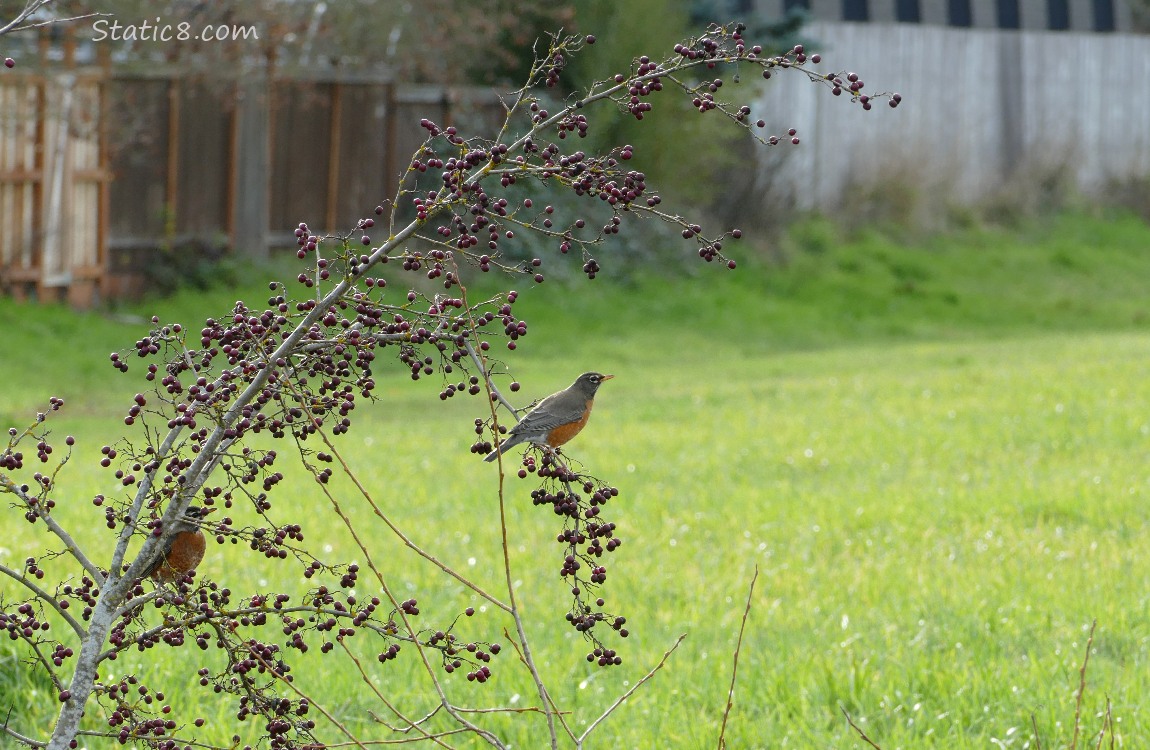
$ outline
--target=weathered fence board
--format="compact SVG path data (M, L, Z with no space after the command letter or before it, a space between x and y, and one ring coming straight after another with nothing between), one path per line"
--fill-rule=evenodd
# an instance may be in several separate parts
M0 86L0 224L6 228L0 235L0 287L20 298L32 296L46 301L67 298L78 305L90 304L96 292L106 255L102 239L107 176L102 156L101 119L103 75L99 70L80 71L64 70L6 77Z

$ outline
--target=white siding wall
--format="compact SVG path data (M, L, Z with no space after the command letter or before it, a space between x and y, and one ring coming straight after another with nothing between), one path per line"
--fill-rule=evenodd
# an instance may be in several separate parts
M908 179L918 188L940 190L957 202L971 202L1013 176L1064 166L1081 190L1089 192L1111 179L1150 176L1150 36L1025 31L965 30L907 24L815 23L805 30L824 59L818 69L828 71L854 70L866 81L866 90L899 91L903 96L902 105L892 110L883 101L869 113L798 75L777 75L766 85L755 112L770 123L771 133L795 126L803 143L798 147L776 146L762 161L773 186L785 185L800 207L835 206L849 187L885 179ZM789 148L781 164L776 151Z

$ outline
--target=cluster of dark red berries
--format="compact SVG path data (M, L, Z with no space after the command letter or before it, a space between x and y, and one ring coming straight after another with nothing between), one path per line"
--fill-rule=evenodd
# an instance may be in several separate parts
M25 602L18 605L15 610L15 614L0 611L0 627L7 631L11 640L26 639L31 639L40 631L46 631L50 629L50 624L32 603Z
M651 111L653 106L648 97L655 93L663 90L663 84L657 72L660 67L646 56L641 56L638 60L638 64L633 78L629 79L623 74L616 74L614 80L617 85L627 83L626 99L617 99L637 121L641 121L645 113Z
M566 67L566 58L560 50L554 50L548 58L544 72L545 78L545 85L549 88L553 88L559 84L561 71ZM588 37L588 43L594 43L594 37Z
M288 748L300 746L292 737L292 733L315 741L311 731L315 728L315 722L307 718L310 708L310 700L305 697L295 700L266 694L261 691L241 695L237 717L241 721L258 716L262 717L267 721L263 728L270 748ZM260 671L269 651L274 651L274 647L269 647L264 644L253 644L253 654L262 650ZM304 746L316 746L306 742Z
M53 446L47 442L46 435L39 435L37 426L46 421L49 412L55 412L60 410L64 405L64 400L54 396L49 398L49 408L48 412L38 412L35 417L34 424L22 432L15 427L9 427L8 434L10 439L8 444L0 454L0 469L15 471L23 468L24 454L16 449L19 444L23 439L31 437L37 440L36 447L37 457L41 463L47 463L53 451ZM42 475L37 474L37 483L43 487L51 487L51 481L45 482ZM68 447L74 446L75 441L74 437L67 436L65 442ZM30 488L26 485L21 485L20 491L26 493Z
M555 514L563 519L564 526L555 539L563 548L559 575L569 585L573 603L565 619L598 648L604 648L591 629L599 622L607 622L625 638L628 634L622 627L625 618L608 615L600 611L606 602L600 597L590 598L606 580L607 570L602 561L605 554L611 553L623 543L616 533L616 524L600 518L603 507L620 493L618 489L592 477L579 475L563 464L558 453L540 449L527 451L517 475L522 479L535 474L541 481L541 486L531 492L533 506L549 506Z
M170 717L172 710L171 705L162 705L159 710L159 716L139 715L141 707L166 700L162 692L153 693L134 676L124 676L119 682L104 687L101 692L115 706L108 716L107 723L110 728L120 728L116 736L121 745L133 740L146 743L151 746L162 746L158 738L165 738L178 727L177 722Z
M7 448L0 456L0 469L10 470L14 471L23 468L23 453L19 451L15 451L11 448ZM15 428L11 428L14 435L15 433Z
M61 594L56 603L61 610L68 610L71 606L70 600L74 600L82 605L81 617L84 621L88 621L96 604L96 600L99 593L99 589L93 580L86 575L81 577L79 585L65 584L60 590Z
M577 131L578 136L582 138L586 137L589 129L589 122L585 115L581 114L572 114L563 119L558 126L558 138L565 139L568 133Z
M438 630L431 634L423 645L440 650L444 672L451 674L466 664L475 667L465 675L467 680L482 683L488 682L492 674L488 664L492 658L500 653L501 647L499 643L486 644L475 642L463 643L449 630ZM465 613L470 618L474 613L474 609L469 607Z

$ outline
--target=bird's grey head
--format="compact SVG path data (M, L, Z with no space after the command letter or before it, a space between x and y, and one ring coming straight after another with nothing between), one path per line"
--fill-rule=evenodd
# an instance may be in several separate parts
M588 372L581 375L575 382L575 386L589 397L594 395L600 385L607 380L612 379L615 375L606 375L596 372Z
M212 513L217 509L213 507L206 507L193 505L186 508L184 513L177 523L176 527L178 532L190 531L198 528L205 517Z

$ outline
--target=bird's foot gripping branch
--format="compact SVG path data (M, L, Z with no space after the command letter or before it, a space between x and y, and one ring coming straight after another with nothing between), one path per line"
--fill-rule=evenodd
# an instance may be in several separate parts
M507 96L505 121L496 132L470 134L425 120L426 140L413 155L398 193L343 235L321 235L302 223L297 229L298 257L306 267L292 283L271 282L266 301L241 303L193 328L157 319L132 352L111 355L111 365L125 373L142 372L143 385L94 459L107 471L89 500L60 485L73 439L57 454L42 413L30 429L14 430L0 455L0 487L39 536L22 569L0 567L17 592L0 601L0 622L25 651L22 666L49 680L61 707L55 725L19 727L7 722L1 731L31 746L75 747L79 732L158 747L225 744L252 730L272 747L364 742L327 705L323 687L297 677L312 658L344 659L386 719L367 725L371 742L418 737L431 742L455 733L473 733L494 747L507 747L499 728L508 715L536 724L540 738L577 747L629 693L587 724L581 734L556 703L536 659L517 599L511 540L522 533L508 526L500 452L515 443L530 443L517 475L536 486L524 496L557 515L560 578L572 593L567 619L590 643L589 660L606 667L623 658L598 635L626 636L625 619L605 612L603 559L621 543L614 524L601 516L618 493L608 482L572 470L557 449L585 424L597 386L609 377L584 374L574 385L538 404L499 446L501 406L516 411L495 383L504 366L493 358L493 346L513 351L529 331L514 311L516 291L477 301L467 298L469 276L500 269L531 284L544 282L543 258L518 255L518 238L533 236L553 252L556 265L576 255L589 278L611 267L609 244L638 215L675 226L703 259L733 266L724 245L742 234L736 229L710 230L666 207L643 173L630 168L636 149L617 143L594 152L577 146L600 116L644 118L668 96L687 96L701 116L722 118L769 146L798 141L795 135L769 137L747 103L726 101L721 96L722 77L760 69L763 78L793 72L868 109L880 95L866 94L854 73L821 73L801 46L773 56L746 38L740 25L713 26L660 56L638 56L629 68L560 99L547 92L559 90L570 57L585 51L593 37L555 36L535 62L525 86ZM395 366L413 380L436 380L443 401L463 393L486 398L474 452L496 457L502 595L446 565L393 520L388 503L372 495L336 444L355 416L381 398L380 380ZM229 565L214 581L193 571L195 554L180 560L181 538L198 545L203 533L193 508L218 509L223 513L206 530L208 549L295 569L300 586L267 591ZM481 603L462 612L423 611L379 563L399 546L453 586L461 585ZM469 685L489 682L492 662L505 645L515 650L535 687L534 706L461 711ZM161 672L146 678L117 664L126 651L188 649L172 669L191 669L203 700L178 705L168 701L166 684L189 681L189 675ZM437 707L421 720L378 687L392 662L406 656L421 672L416 688ZM354 545L341 561L315 547L307 527L318 506L345 524ZM297 457L316 482L292 483L280 467ZM442 292L393 291L417 275L442 285ZM356 487L358 500L331 489L333 476L343 473ZM545 198L563 192L578 206L567 216ZM385 524L388 540L362 533L363 517ZM205 726L204 712L235 717L235 727ZM349 503L363 503L366 514L349 513Z

